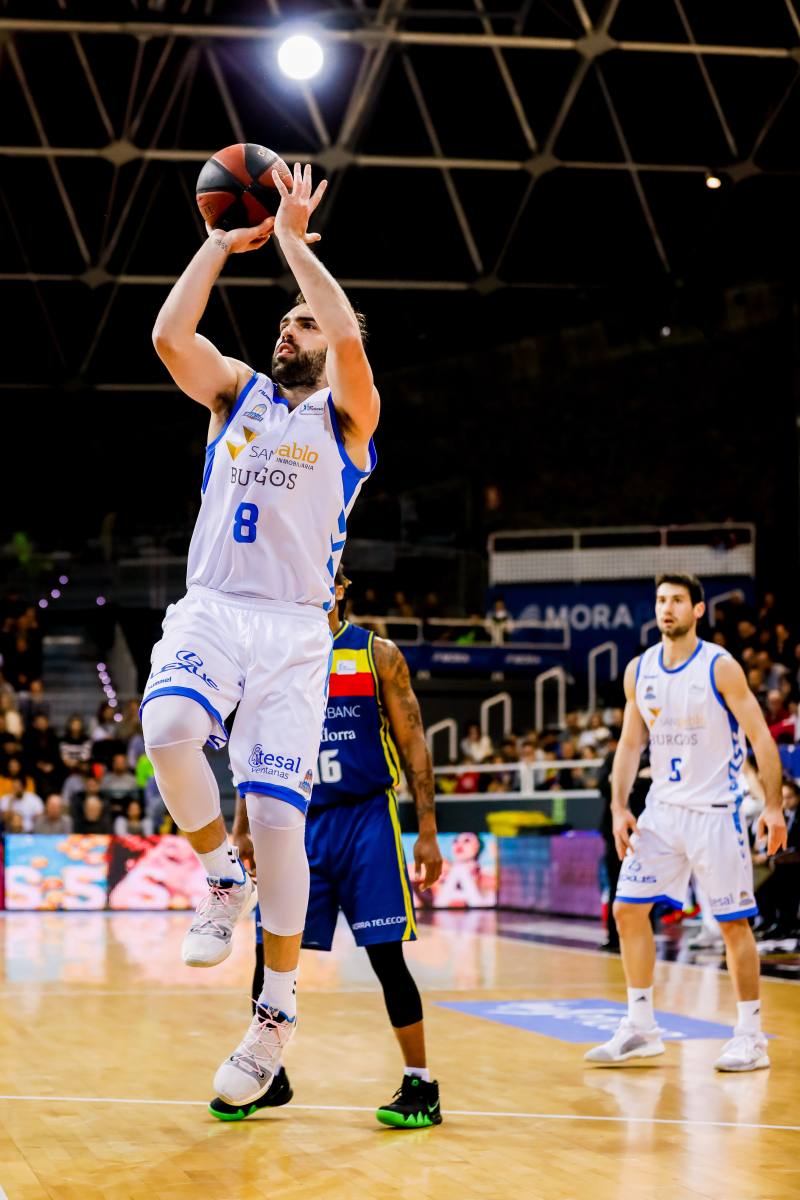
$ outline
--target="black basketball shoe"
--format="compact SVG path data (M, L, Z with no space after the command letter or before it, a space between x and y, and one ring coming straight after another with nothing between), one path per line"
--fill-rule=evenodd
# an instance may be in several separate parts
M441 1124L442 1120L439 1098L439 1087L437 1081L426 1082L416 1075L404 1075L401 1086L394 1095L391 1102L379 1108L376 1112L376 1118L381 1123L398 1128L415 1129Z
M243 1107L233 1107L218 1097L212 1100L209 1105L209 1112L216 1118L223 1121L237 1121L245 1119L258 1110L264 1108L281 1106L288 1103L293 1097L293 1091L285 1070L282 1066L273 1079L271 1085L263 1095L253 1102Z

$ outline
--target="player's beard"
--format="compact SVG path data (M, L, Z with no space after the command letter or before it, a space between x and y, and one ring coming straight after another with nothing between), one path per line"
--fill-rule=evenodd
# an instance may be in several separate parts
M674 624L669 628L661 629L662 635L671 640L677 640L689 633L692 627L691 625L681 626L683 625Z
M326 361L326 350L310 351L302 351L295 347L293 357L284 359L275 354L272 361L272 379L285 388L318 388L323 375Z

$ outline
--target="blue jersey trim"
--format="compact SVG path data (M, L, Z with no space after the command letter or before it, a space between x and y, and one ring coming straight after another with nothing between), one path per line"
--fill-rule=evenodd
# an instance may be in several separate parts
M210 736L206 743L212 749L220 749L228 740L228 734L221 716L204 694L194 689L180 686L173 685L157 689L143 698L139 710L140 720L144 706L155 697L171 695L183 696L194 700L202 706L217 723L222 733L223 737Z
M615 901L619 901L624 903L639 904L661 902L665 902L677 909L682 909L684 902L672 898L665 894L660 894L648 897L630 897L621 895L618 893L614 896Z
M212 472L216 447L228 429L242 407L247 396L252 389L259 375L255 371L252 376L242 389L238 396L226 422L221 431L213 441L207 444L205 452L205 464L201 492L205 494Z
M715 664L721 658L725 657L724 653L719 653L714 656L711 662L709 670L710 680L712 690L715 697L726 713L732 734L737 733L739 729L739 723L731 711L724 698L719 691L715 679Z
M637 663L635 677L635 683L638 684L640 673L642 668L642 664L644 656L644 652L643 654L639 656Z
M377 462L377 455L372 437L368 444L368 451L369 461L367 469L361 470L353 463L345 447L334 406L331 393L329 391L327 401L332 427L341 459L343 463L342 478L345 509L349 504L359 483L368 477L374 469Z
M702 640L698 640L698 644L695 650L692 654L685 662L674 668L666 668L663 661L663 646L659 648L658 660L660 668L666 673L671 674L678 673L683 670L695 659L702 649L704 644Z
M718 922L722 923L742 918L756 917L759 912L757 905L753 907L722 915L716 914L712 914Z
M286 802L296 808L305 815L308 809L309 800L290 789L276 784L265 783L260 781L247 781L237 785L238 794L244 799L248 793L270 796Z

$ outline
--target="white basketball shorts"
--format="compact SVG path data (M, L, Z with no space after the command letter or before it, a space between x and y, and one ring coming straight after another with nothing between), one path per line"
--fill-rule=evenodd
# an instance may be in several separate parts
M638 833L633 836L633 848L623 860L616 895L618 901L632 903L667 902L677 908L683 908L690 876L694 874L707 895L712 914L720 921L756 916L758 911L753 894L753 872L748 838L740 819L739 808L698 810L660 802L648 803L638 822Z
M213 723L208 745L218 750L229 740L224 721L239 704L228 748L234 783L242 797L249 792L275 796L306 812L310 798L325 712L332 653L332 637L325 612L316 607L236 597L194 585L183 599L169 607L162 625L163 635L151 653L152 668L143 696L142 707L158 697L174 695L191 697L209 713Z

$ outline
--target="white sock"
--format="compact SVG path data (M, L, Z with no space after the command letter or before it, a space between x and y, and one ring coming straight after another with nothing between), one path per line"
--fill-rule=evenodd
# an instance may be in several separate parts
M203 853L196 852L199 859L205 870L208 877L216 877L233 880L237 883L243 883L245 878L244 869L234 855L226 838L214 851Z
M296 1018L296 986L299 967L287 972L276 972L265 966L263 987L258 1002L262 1007L268 1007L280 1010L291 1019Z
M737 1022L734 1033L753 1035L761 1032L761 1005L760 998L752 1001L737 1002Z
M416 1076L426 1082L430 1082L430 1069L406 1066L404 1070L404 1075L412 1076Z
M646 988L627 988L628 1008L628 1018L633 1025L641 1029L651 1029L655 1024L655 1020L653 1008L653 986Z

